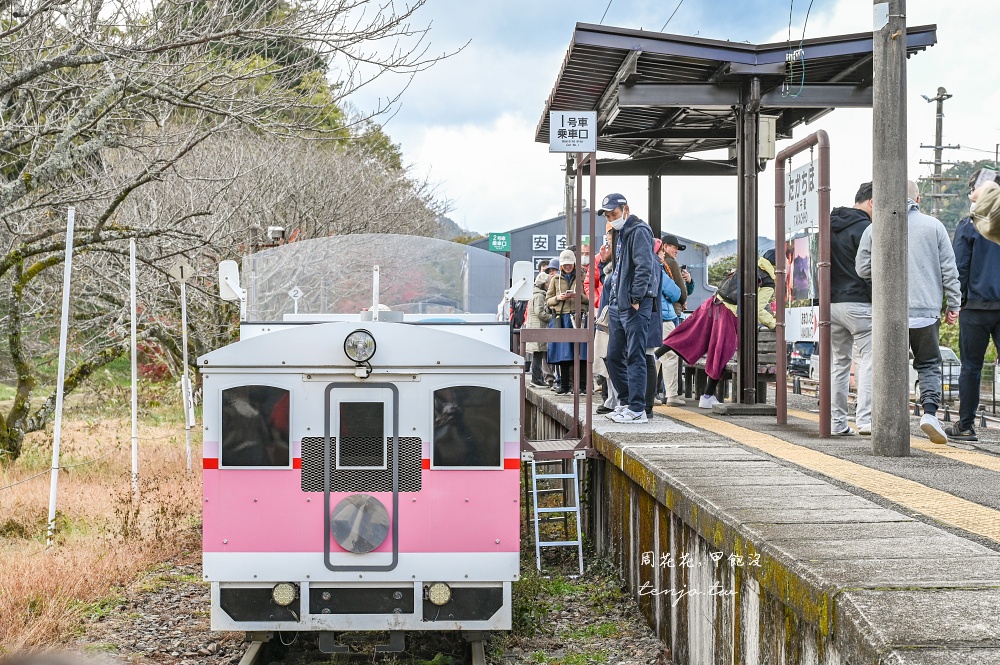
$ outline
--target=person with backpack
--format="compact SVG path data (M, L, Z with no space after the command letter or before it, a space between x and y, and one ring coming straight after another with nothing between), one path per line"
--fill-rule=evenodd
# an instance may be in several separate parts
M714 394L728 363L734 357L739 345L737 309L739 284L737 271L732 271L722 280L714 297L706 300L701 306L670 333L664 341L664 346L675 352L692 366L702 358L706 358L705 370L708 380L704 393L699 400L699 408L710 409L719 402ZM772 330L776 327L776 320L769 306L774 297L775 282L774 273L775 253L773 249L767 251L757 262L757 317L760 324Z

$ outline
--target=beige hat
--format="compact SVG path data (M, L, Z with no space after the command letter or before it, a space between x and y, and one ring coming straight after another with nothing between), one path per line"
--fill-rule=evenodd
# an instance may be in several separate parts
M560 266L569 265L575 266L576 262L576 258L574 252L568 249L561 252L559 258Z

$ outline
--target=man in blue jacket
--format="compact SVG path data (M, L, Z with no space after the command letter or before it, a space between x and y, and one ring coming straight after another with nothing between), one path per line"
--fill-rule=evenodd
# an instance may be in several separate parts
M606 293L609 289L609 344L606 362L611 380L618 394L619 403L614 412L607 415L612 421L627 423L648 423L645 405L647 375L646 340L655 299L659 298L658 262L654 259L652 230L645 222L629 212L627 201L623 195L615 193L605 197L599 211L619 234L615 259L615 268L605 285Z
M970 217L965 217L959 224L955 232L953 244L958 269L962 306L959 320L961 369L959 384L960 407L957 425L944 429L949 439L960 441L979 441L974 428L974 418L980 402L980 384L985 355L990 339L1000 348L1000 245L986 239L976 229ZM969 181L969 189L972 190L980 175L978 170ZM974 190L970 195L974 207L981 190Z

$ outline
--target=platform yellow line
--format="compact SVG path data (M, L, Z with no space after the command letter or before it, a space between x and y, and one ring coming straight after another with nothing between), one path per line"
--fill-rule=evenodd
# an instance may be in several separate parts
M947 458L993 471L1000 472L1000 457L981 452L954 448L943 445L935 444L926 439L911 437L910 442L911 448L917 449ZM789 409L787 415L818 423L819 415L805 411Z
M777 437L676 407L656 407L657 411L669 417L728 438L747 446L878 495L941 522L1000 542L1000 511L967 500L913 481L785 441Z

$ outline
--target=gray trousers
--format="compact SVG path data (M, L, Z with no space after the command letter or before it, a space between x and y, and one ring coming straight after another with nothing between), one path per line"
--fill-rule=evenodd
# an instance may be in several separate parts
M934 411L940 405L942 396L941 365L941 359L939 343L939 334L940 320L929 326L909 330L909 338L910 348L913 354L913 368L917 371L920 394L920 403L926 412L929 405Z
M857 381L857 405L855 422L858 426L870 425L872 405L872 306L866 303L831 303L831 398L831 427L834 432L842 431L847 428L850 375L855 350L857 351L859 362L855 372Z

